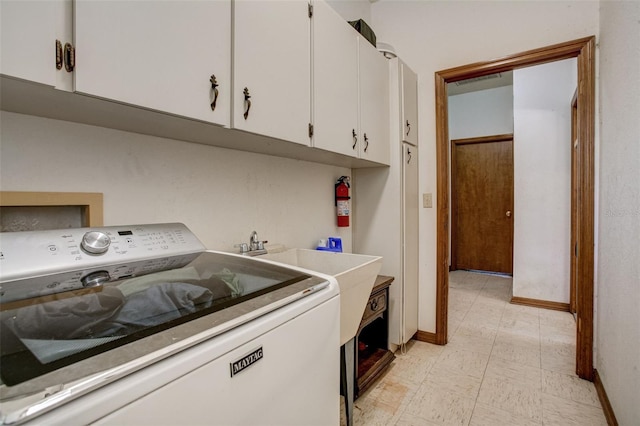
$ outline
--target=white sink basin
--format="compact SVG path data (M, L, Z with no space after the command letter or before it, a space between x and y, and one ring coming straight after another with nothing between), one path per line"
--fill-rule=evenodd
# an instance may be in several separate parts
M337 279L340 289L340 345L344 344L355 336L362 318L365 308L377 276L382 266L382 257L365 255L301 249L290 249L279 253L271 253L260 256L260 258L298 267L311 271L333 276Z

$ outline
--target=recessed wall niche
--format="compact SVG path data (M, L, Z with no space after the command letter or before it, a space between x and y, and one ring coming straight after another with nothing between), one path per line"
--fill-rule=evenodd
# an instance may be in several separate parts
M103 195L99 193L65 193L43 192L23 192L1 191L0 196L0 232L32 231L39 230L73 228L103 225Z

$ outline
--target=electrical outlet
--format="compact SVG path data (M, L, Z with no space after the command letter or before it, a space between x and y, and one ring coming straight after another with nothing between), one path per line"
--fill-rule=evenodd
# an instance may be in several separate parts
M432 198L432 193L424 193L423 196L423 208L431 208L433 207Z

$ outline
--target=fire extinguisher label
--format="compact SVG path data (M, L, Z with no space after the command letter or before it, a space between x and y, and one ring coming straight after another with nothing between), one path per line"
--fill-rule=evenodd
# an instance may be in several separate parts
M337 215L340 216L349 216L349 202L346 200L338 200L337 203Z

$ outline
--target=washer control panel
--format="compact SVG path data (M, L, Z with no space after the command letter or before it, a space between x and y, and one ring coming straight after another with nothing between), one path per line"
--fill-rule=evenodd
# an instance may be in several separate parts
M206 248L184 224L178 223L105 227L2 233L0 237L0 283L51 274L75 271L105 270L110 269L115 265L125 264L121 269L126 270L131 269L126 264L141 263L163 263L162 259L203 252ZM103 281L106 277L98 275L86 280L87 286Z

